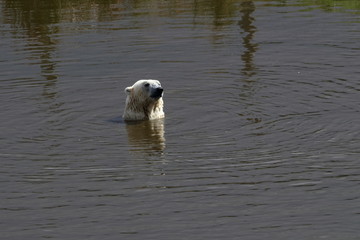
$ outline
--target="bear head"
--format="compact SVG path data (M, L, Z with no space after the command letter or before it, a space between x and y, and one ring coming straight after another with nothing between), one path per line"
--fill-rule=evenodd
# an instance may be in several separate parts
M139 80L132 86L125 88L125 92L127 95L126 104L123 116L125 120L150 120L164 117L163 108L163 102L162 98L163 94L163 89L160 82L158 80L149 79L145 80Z
M134 95L139 101L151 101L151 100L155 101L162 97L163 95L163 89L160 82L157 80L147 79L149 80L140 80L136 82L133 86L129 87L126 88L125 91L128 96Z

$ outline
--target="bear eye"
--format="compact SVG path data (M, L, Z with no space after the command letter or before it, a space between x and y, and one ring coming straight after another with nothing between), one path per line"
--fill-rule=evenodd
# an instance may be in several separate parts
M149 87L150 84L149 83L145 83L144 85L145 87Z

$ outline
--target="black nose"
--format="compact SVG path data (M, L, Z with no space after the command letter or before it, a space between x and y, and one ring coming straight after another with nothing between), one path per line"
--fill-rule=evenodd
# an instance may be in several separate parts
M150 96L153 98L158 98L162 97L163 89L162 87L157 87L159 88L154 89L153 94Z
M161 87L157 88L156 89L156 93L162 94L163 90L163 88Z

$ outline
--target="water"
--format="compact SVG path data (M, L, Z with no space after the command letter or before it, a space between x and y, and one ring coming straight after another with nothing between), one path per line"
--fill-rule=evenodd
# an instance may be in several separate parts
M339 1L235 1L114 1L108 0L53 1L0 0L0 62L1 156L0 185L1 189L0 226L2 239L300 239L359 239L360 205L359 200L360 94L359 70L360 54L360 6L357 0ZM164 87L165 120L127 124L120 120L125 100L124 88L143 78L159 79Z

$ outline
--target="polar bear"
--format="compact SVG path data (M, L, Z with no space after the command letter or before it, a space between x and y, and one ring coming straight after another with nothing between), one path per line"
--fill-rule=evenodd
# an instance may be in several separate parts
M126 121L147 120L151 120L155 119L164 118L163 105L163 98L162 100L163 93L163 89L160 82L158 80L148 79L146 80L139 80L132 86L125 88L125 92L127 95L123 118Z

